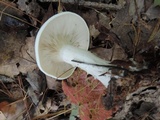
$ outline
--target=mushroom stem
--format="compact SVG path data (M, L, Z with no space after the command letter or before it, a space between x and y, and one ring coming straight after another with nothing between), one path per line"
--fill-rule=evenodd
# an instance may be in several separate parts
M60 55L62 60L67 63L70 64L75 67L78 67L84 70L89 74L90 74L100 81L101 81L101 82L106 88L108 85L108 83L111 78L111 74L105 74L103 73L109 72L109 68L101 66L90 65L92 64L108 66L112 66L109 61L106 61L96 56L90 52L80 48L75 47L71 45L66 45L64 46L60 49ZM91 63L89 64L83 64L85 63ZM76 61L80 61L81 62L76 62ZM103 74L105 75L102 75Z

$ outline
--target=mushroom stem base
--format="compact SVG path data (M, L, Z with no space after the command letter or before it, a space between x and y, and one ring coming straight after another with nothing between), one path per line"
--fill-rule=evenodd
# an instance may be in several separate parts
M78 67L84 70L89 74L90 74L100 81L101 81L102 84L106 87L108 86L108 82L109 82L111 78L111 74L110 73L109 68L101 66L95 66L98 65L102 65L107 66L105 65L112 66L114 65L108 64L111 62L107 61L106 61L96 56L90 52L83 49L77 48L73 46L69 45L67 45L63 47L60 52L61 57L63 60L65 62L72 65L72 66L77 67ZM89 64L84 64L86 63L91 63ZM97 64L95 65L90 65L92 64ZM80 62L75 62L75 61L79 61ZM107 74L104 74L105 73Z

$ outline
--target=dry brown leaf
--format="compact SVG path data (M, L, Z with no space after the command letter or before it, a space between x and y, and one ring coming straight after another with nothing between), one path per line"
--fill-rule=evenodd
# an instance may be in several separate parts
M48 88L53 90L57 90L61 88L61 83L57 80L54 78L47 76L46 75L47 84Z
M83 13L82 17L85 19L88 25L93 25L97 23L98 22L97 13L93 10L91 10L85 13Z
M18 61L19 65L18 70L23 73L27 73L28 71L32 71L37 68L36 62L35 59L35 54L34 47L35 37L31 37L29 38L28 38L24 41L26 41L26 45L21 48L21 54L20 52L21 56L20 54L21 58L19 59L19 63Z
M1 120L6 120L6 118L2 112L0 110L0 116Z
M12 33L10 37L9 35L8 43L3 43L8 45L6 49L2 54L0 52L0 55L4 56L5 54L6 58L5 60L5 57L2 57L3 59L0 64L0 74L6 75L12 77L13 77L21 72L22 73L27 73L29 71L33 71L37 66L35 61L34 48L34 37L31 37L26 39L26 45L24 45L25 41L24 43L19 37L19 39L16 39L16 38ZM7 52L13 52L13 54L11 55L6 56L5 53L7 54Z
M127 54L125 52L119 45L115 44L114 46L115 47L111 49L101 48L97 48L90 51L92 52L101 58L107 60L125 60L127 58Z
M96 38L99 34L100 33L98 29L95 28L95 25L91 25L89 26L90 36L93 36L91 37Z
M17 64L19 60L19 53L21 46L25 45L23 40L25 39L24 32L23 34L21 33L17 33L17 34L14 32L7 33L7 32L0 31L0 43L1 41L0 48L0 74L6 75L12 77L15 75L19 74L19 69L18 71L16 63Z
M129 10L129 15L132 16L133 16L133 20L134 22L137 18L137 14L140 15L144 10L144 0L139 1L141 0L132 0L130 1ZM136 2L136 3L135 4L135 2Z
M23 113L25 109L25 107L23 101L19 101L11 103L9 103L5 101L4 102L3 107L0 108L0 109L4 115L7 119L8 120L22 120L23 118Z
M14 77L14 75L18 75L19 74L19 70L17 68L16 63L18 62L13 62L15 63L9 63L5 65L5 64L0 66L0 73L7 76Z
M151 45L155 43L149 44L148 45L147 41L151 34L156 23L156 21L153 21L147 22L141 18L141 15L144 14L144 4L141 4L145 1L138 1L136 0L138 9L136 13L135 4L133 7L132 4L134 4L134 1L128 1L125 7L119 11L117 11L117 13L111 23L113 27L111 29L112 32L116 34L119 38L120 39L117 43L123 48L125 49L126 53L129 53L127 54L132 55L139 52L141 53L145 51L149 51L148 49L156 47ZM136 18L139 17L139 19ZM157 38L158 37L154 38L157 39ZM158 13L157 11L156 14ZM138 12L138 17L137 15ZM130 9L130 13L129 11ZM134 13L131 13L132 12Z
M105 92L105 90L106 88L97 80L92 77L93 76L88 77L86 72L83 71L78 69L74 73L70 78L68 78L67 82L62 81L62 87L64 92L72 103L74 103L78 105L80 105L79 110L80 114L80 118L84 120L91 120L89 119L98 120L102 120L106 119L111 118L112 114L113 114L113 110L106 110L103 105L102 102L101 98Z
M54 11L52 5L52 3L51 3L48 8L48 10L45 14L42 20L42 24L46 21L52 16L54 15Z
M128 97L127 95L126 100L122 110L115 115L115 119L122 119L127 117L125 116L131 117L136 119L140 119L144 117L144 115L147 119L149 114L149 116L155 116L154 118L158 117L157 113L159 113L160 111L159 107L160 105L160 98L159 96L160 88L156 86L148 86L146 87L141 87L136 90L132 93L128 94ZM159 119L154 119L157 120Z
M30 14L35 17L38 17L40 13L41 8L40 7L38 3L33 0L34 1L22 0L18 0L17 5L18 3L18 8L22 10L23 11L24 11L28 14Z
M152 20L158 18L160 18L160 6L157 6L151 5L149 9L147 10L145 14L146 14L148 18Z
M39 101L39 99L42 94L41 91L42 93L43 87L41 86L46 86L42 83L44 83L44 80L41 76L41 72L40 74L39 69L36 70L27 72L29 73L27 73L27 78L26 79L30 85L30 87L29 87L27 92L28 94L31 98L34 104L37 105Z

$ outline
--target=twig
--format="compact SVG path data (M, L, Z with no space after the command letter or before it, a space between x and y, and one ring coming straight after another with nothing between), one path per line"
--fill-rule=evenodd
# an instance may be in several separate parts
M104 9L109 10L118 10L122 8L122 6L120 5L111 4L107 4L95 2L86 1L82 0L61 0L62 3L75 4L79 4L77 5L88 7L92 7ZM39 0L42 2L57 2L60 0Z
M138 7L137 2L138 1L134 0L135 12L136 17L137 15L137 21L138 21L136 25L136 27L133 23L132 26L133 28L135 33L134 40L134 44L133 53L133 57L135 60L135 55L137 51L137 46L139 45L141 37L141 32L140 23L139 22L141 21L140 16L138 12Z
M140 41L140 33L141 31L140 26L138 21L137 25L136 34L138 35L135 35L135 47L137 47ZM139 22L140 20L140 16L138 12L138 8L137 1L135 0L134 1L136 14L138 19Z
M111 64L112 65L103 65L97 64L87 63L82 61L72 60L72 62L74 62L82 64L91 65L101 67L111 68L119 70L124 70L130 73L134 73L133 72L125 68L119 67L120 66L115 66ZM103 73L102 75L104 75ZM101 76L101 75L100 74L100 76Z
M38 120L43 118L46 118L46 120L53 120L55 118L61 115L71 111L73 108L71 108L67 110L63 110L55 113L45 114L45 115L40 115L40 116L35 117L32 120ZM48 118L49 116L50 118ZM48 119L47 118L48 118Z
M69 71L75 68L76 67L72 67L70 68L58 76L57 79L64 75L65 74Z
M28 112L29 108L27 98L27 93L24 88L24 83L23 85L22 79L19 75L18 77L18 85L23 92L23 101L25 109L25 111L24 111L28 118L31 119L30 117L29 110Z
M8 3L2 11L0 15L0 21L1 21L3 13L9 6ZM12 1L14 2L16 0Z
M3 86L6 91L0 89L0 93L1 92L5 94L11 98L13 98L13 96L4 83L0 80L0 82Z

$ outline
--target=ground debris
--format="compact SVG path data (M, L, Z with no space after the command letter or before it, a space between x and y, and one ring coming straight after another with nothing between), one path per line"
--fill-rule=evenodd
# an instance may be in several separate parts
M118 10L122 8L124 6L121 6L125 4L122 2L120 2L122 3L118 5L112 4L106 4L99 2L89 1L79 0L81 1L69 0L61 0L62 3L75 4L79 3L78 4L78 5L88 7L92 7L104 9L111 10ZM41 0L41 2L58 2L58 0Z
M5 82L13 82L14 80L14 79L4 75L0 75L0 81Z
M0 115L8 120L14 119L19 120L25 119L28 120L42 120L46 119L57 120L68 120L73 110L72 104L74 103L78 109L74 119L95 120L103 120L109 118L116 120L159 120L160 118L160 66L160 16L159 12L160 8L158 0L140 0L78 0L60 0L62 11L69 11L77 13L83 17L89 27L91 40L89 50L98 56L106 60L112 61L112 63L125 69L125 70L110 69L113 75L118 74L123 76L117 79L112 78L107 89L91 76L81 70L77 69L71 77L62 82L47 76L40 72L36 65L34 47L36 33L43 23L52 16L58 13L59 0L17 0L12 2L8 1L0 1ZM135 68L131 72L131 68Z
M160 103L160 99L158 95L160 91L160 89L159 87L149 86L151 87L147 87L136 89L138 90L132 93L127 96L126 101L121 111L117 112L117 113L114 118L120 120L125 119L126 117L130 120L131 119L149 119L150 117L154 119L158 120L159 117L157 116L160 111L159 106L160 106L159 101Z

